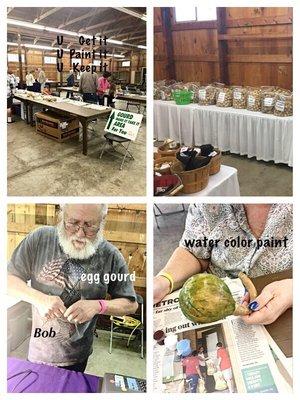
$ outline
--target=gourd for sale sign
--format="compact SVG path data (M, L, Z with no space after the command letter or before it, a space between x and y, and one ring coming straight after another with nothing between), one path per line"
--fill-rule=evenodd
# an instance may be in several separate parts
M104 130L107 132L126 138L132 141L135 141L138 131L140 127L143 116L142 114L133 113L125 111L119 110L113 110L110 115Z

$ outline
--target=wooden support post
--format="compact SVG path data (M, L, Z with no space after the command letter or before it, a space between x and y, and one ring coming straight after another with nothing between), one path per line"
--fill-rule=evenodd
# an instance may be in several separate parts
M23 82L23 77L22 64L22 60L21 43L21 36L22 35L18 34L18 55L19 69L19 73L20 83L22 86Z
M135 83L131 81L131 77L133 69L132 65L133 57L133 51L131 51L130 56L130 61L129 76L129 82L130 84L134 84Z
M24 51L24 55L25 71L25 75L27 75L29 71L28 72L27 57L27 51L28 51L25 46Z
M115 56L114 58L115 52L115 48L113 48L111 62L111 73L113 73L115 69Z
M63 82L63 67L59 74L60 78L59 76L60 82L60 86L62 86ZM63 62L63 57L61 60L62 64ZM60 48L61 50L61 45Z
M227 60L228 48L227 41L222 40L218 40L218 49L219 63L219 67L220 81L228 85L229 83L228 65ZM226 34L226 8L224 7L217 7L217 31L218 37L219 39L219 35L223 35Z
M167 79L172 79L176 80L176 75L174 57L174 52L172 36L172 29L171 12L171 8L167 7L162 7L161 12L162 28L164 41L167 54L167 62L166 69Z

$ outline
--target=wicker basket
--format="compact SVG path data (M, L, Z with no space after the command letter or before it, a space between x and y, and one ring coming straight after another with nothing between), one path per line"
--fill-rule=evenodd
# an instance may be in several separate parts
M174 174L178 174L182 180L184 186L182 192L186 194L190 194L198 192L202 190L207 186L209 179L209 174L211 163L211 161L203 167L199 168L189 171L184 171L184 167L180 161L176 161L171 167L171 172Z
M221 153L219 149L215 148L214 150L218 153L216 156L212 157L210 164L210 166L209 175L213 175L219 172L220 171L221 163Z
M172 187L161 196L173 196L179 193L183 188L183 184L181 179L178 175L174 174L170 174L172 175L154 176L154 193L155 197L160 195L155 194L156 190L156 187L162 185L172 185Z
M176 154L180 149L180 144L176 144L178 145L174 148L170 148L168 143L166 143L158 147L158 152L162 157L169 156L174 156L174 158Z
M162 164L167 163L173 164L173 163L177 161L176 157L174 156L171 156L167 157L161 157L155 160L154 161L154 171L157 172L161 173L163 175L170 174L171 172L170 168L171 167L162 169L160 168Z

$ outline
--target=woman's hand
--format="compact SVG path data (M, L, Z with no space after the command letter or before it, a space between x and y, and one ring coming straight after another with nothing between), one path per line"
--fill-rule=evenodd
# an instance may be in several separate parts
M157 276L154 278L153 287L153 300L154 304L157 304L159 302L169 293L170 289L170 282L165 277L161 276Z
M293 279L285 279L280 281L276 281L269 284L263 289L260 295L249 304L249 295L245 296L243 304L249 307L253 312L249 315L241 317L246 324L263 324L265 325L270 324L274 321L289 308L293 305Z

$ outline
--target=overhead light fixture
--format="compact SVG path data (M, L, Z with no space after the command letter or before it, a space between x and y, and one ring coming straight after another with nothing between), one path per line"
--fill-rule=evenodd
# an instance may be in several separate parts
M105 40L109 43L122 45L127 43L124 43L121 41L116 40L112 39L107 39Z
M59 33L63 35L76 36L81 36L77 33L72 31L64 30L58 28L46 27L45 25L45 30L50 32Z
M29 22L16 20L8 18L7 20L7 24L17 26L26 27L40 30L44 30L45 28L45 26L37 24L36 24Z
M107 53L107 56L111 57L120 58L125 58L125 56L124 55L116 54Z
M145 21L147 21L147 17L146 14L141 14L135 11L130 8L124 7L112 7L115 9L124 13L126 13L134 17L141 19Z
M147 49L147 47L143 45L139 45L136 47L143 49Z

